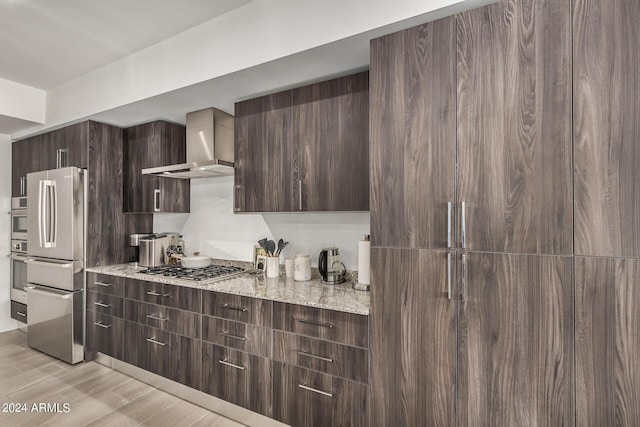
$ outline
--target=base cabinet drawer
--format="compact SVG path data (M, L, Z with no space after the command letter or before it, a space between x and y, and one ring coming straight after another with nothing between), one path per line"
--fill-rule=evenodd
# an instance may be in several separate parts
M11 318L17 320L26 324L28 319L27 305L15 301L11 301Z
M166 376L170 373L170 335L168 332L148 327L140 324L129 322L125 322L125 331L123 361L159 375Z
M255 325L212 317L207 316L203 316L203 340L222 346L228 347L260 356L267 357L271 357L272 341L272 336L271 329L260 327Z
M109 294L105 294L91 291L87 291L87 309L95 311L104 314L121 318L123 317L123 298Z
M345 426L369 426L368 415L369 411L368 386L340 379L339 378L284 364L276 364L274 375L273 418L290 425L298 427Z
M242 352L210 344L204 343L203 348L202 367L203 365L202 391L253 411L268 416L272 416L271 400L272 396L273 362L268 359Z
M91 310L87 310L87 321L88 325L87 334L87 350L93 353L99 352L115 358L121 360L123 356L124 324L124 320L119 318L99 313Z
M101 294L110 295L122 298L125 294L124 285L126 278L122 277L89 272L87 275L87 291L97 292Z

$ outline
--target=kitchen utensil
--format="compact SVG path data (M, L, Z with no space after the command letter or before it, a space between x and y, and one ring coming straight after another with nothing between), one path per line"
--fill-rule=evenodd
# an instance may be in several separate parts
M275 255L279 255L280 252L283 244L284 244L284 240L282 238L278 240L277 248L275 254Z
M272 240L268 240L266 246L267 251L268 255L273 256L275 252L276 246L274 241Z
M294 280L299 281L307 281L311 279L311 265L310 256L306 254L301 253L296 255L294 262Z
M207 256L197 255L187 256L180 257L180 261L183 267L190 268L201 268L209 266L211 263L211 257Z
M267 238L264 238L260 240L259 239L258 243L266 252L267 250Z
M289 242L284 242L280 248L276 251L276 255L278 255L279 256L282 250L288 246Z
M322 282L328 284L339 284L345 282L346 268L339 258L339 249L336 247L330 247L328 248L323 248L319 255L318 267L322 278Z

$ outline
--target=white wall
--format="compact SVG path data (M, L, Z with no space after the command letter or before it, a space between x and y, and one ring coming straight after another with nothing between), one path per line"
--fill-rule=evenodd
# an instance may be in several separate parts
M46 94L45 91L0 78L0 114L36 123L45 123Z
M196 251L217 258L247 261L252 261L253 246L262 238L267 237L276 240L280 238L291 243L283 252L284 257L294 257L296 253L304 252L310 254L314 265L317 265L317 256L322 247L335 245L341 249L341 258L348 269L357 269L357 252L358 242L364 235L369 233L369 213L329 213L253 214L233 214L233 177L197 179L191 180L191 214L154 214L154 232L177 231L181 233L186 243L188 253Z
M11 202L11 145L9 136L0 134L0 158L5 167L0 166L0 332L16 329L18 323L10 317L10 266L9 259L4 255L9 253L10 243L10 219L9 215L2 215L1 212L10 212Z

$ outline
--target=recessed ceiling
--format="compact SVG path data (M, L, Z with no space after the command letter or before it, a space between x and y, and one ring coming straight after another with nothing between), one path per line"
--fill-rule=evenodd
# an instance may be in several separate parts
M45 90L50 89L96 69L226 13L252 0L53 0L0 0L0 43L3 59L0 63L0 77L12 81Z

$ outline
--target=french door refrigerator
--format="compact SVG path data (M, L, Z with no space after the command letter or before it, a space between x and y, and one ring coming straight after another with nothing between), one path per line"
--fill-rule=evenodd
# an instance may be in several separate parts
M27 298L29 309L27 336L29 346L74 365L84 359L85 226L86 172L75 166L27 174L28 202L27 260Z

